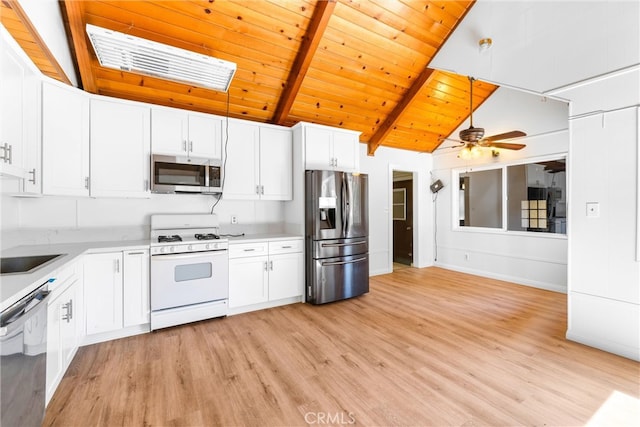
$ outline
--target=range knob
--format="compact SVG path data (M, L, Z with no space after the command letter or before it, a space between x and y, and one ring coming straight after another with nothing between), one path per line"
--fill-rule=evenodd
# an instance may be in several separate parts
M207 243L205 247L207 250L211 249L211 245Z
M193 247L191 244L187 246L187 249L190 251L194 250L193 249Z
M174 246L170 246L172 247L169 247L169 252L174 252L175 249Z
M160 253L164 253L165 251L165 247L161 247L159 250Z

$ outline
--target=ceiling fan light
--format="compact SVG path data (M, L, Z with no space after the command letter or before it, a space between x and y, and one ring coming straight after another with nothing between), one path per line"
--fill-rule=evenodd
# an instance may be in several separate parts
M479 49L481 53L487 51L492 45L492 39L490 38L483 38L479 40Z
M99 62L101 66L118 70L147 75L177 82L191 84L223 92L227 92L237 68L235 63L208 56L141 38L87 24L86 30Z

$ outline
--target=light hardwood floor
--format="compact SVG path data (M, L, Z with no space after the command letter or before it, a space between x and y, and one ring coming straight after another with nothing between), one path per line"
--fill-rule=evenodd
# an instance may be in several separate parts
M371 278L371 292L359 298L321 306L298 304L202 322L81 348L47 409L44 425L70 426L215 425L233 426L318 425L422 425L426 426L525 425L584 426L615 391L639 399L639 363L565 340L566 295L434 268L410 269Z

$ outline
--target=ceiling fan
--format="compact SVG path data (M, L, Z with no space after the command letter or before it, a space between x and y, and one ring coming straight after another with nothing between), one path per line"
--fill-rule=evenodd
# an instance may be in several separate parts
M456 141L463 145L465 149L471 149L475 147L484 147L505 149L512 150L519 150L527 146L525 144L502 142L504 140L526 136L526 133L518 130L511 131L495 135L484 137L485 128L473 127L473 83L475 79L469 75L470 87L470 127L459 132L459 139L444 138L446 139ZM448 147L451 148L457 148L461 146Z

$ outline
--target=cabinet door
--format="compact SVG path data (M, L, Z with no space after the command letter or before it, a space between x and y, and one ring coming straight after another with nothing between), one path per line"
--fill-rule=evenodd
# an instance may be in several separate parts
M231 259L229 261L229 307L233 308L260 303L268 300L268 257L262 256L260 257L254 257Z
M359 136L355 133L335 131L333 135L333 153L335 161L334 165L336 170L351 172L358 170L359 164Z
M76 313L79 308L79 305L76 297L77 281L70 285L60 297L60 336L61 348L62 370L64 373L71 362L76 352L78 345L77 323L79 318Z
M110 101L99 99L92 99L91 107L91 197L150 197L149 183L150 175L150 112L149 108L117 101Z
M84 282L85 290L84 294L85 304L86 330L87 335L121 329L123 325L122 286L122 252L115 253L95 254L86 255L84 262Z
M152 150L153 154L162 154L183 156L187 156L187 147L188 129L187 114L181 110L161 109L152 109L151 126Z
M328 129L310 127L304 128L305 136L305 169L312 169L329 170L333 169L332 135L332 131Z
M261 200L292 200L292 161L292 135L290 129L280 129L264 127L260 129L260 154L259 159L260 169Z
M46 371L46 402L48 403L53 395L62 375L62 356L61 352L62 348L60 331L62 319L61 303L62 299L60 296L48 302L47 319L47 348Z
M222 140L221 127L221 119L213 116L189 115L188 120L188 145L190 157L199 157L217 159L222 159L221 140Z
M230 121L228 126L229 130L229 138L227 150L227 155L224 172L224 180L223 197L226 199L239 199L244 200L259 199L259 129L257 125L235 121Z
M22 155L24 132L23 122L24 118L24 95L23 91L24 73L24 68L19 58L11 49L2 35L0 35L0 111L0 146L7 147L0 150L0 154L4 159L0 161L0 174L21 178L25 175L22 163Z
M300 252L277 255L271 255L269 263L269 290L268 294L269 300L276 300L286 298L301 296L303 292L304 285L303 284L304 276L303 272L304 264L303 254Z
M149 250L141 250L136 251L125 252L124 257L123 310L123 324L125 327L150 323L149 278Z
M65 87L54 83L44 82L42 89L42 145L43 167L43 193L49 195L66 195L89 196L89 100L87 95L78 89Z
M42 194L42 163L41 150L42 146L41 119L41 91L42 85L39 77L34 74L27 72L24 89L25 102L26 108L24 117L26 126L24 136L24 158L23 162L25 171L25 177L22 190L24 194Z

